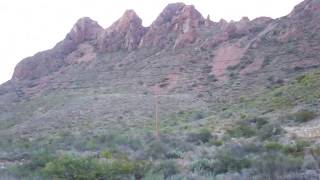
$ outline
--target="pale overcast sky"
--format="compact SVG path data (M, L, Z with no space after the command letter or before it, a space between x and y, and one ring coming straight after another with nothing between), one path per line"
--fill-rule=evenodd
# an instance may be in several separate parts
M32 55L40 51L51 48L58 42L63 39L77 20L82 17L87 16L97 21L102 26L106 28L120 17L126 9L134 9L142 19L145 26L149 26L168 3L177 2L183 2L187 4L193 4L202 14L205 18L209 13L212 20L217 21L222 18L228 20L239 20L242 16L247 16L251 19L261 16L267 16L277 18L286 15L299 3L303 0L50 0L0 0L0 21L1 25L0 32L0 84L11 78L15 65L24 58Z

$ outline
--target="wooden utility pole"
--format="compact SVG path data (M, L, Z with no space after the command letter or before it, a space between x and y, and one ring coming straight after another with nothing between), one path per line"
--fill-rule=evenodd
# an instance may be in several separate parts
M156 137L159 141L160 137L160 127L159 112L159 95L156 95L155 98L155 125L156 133Z

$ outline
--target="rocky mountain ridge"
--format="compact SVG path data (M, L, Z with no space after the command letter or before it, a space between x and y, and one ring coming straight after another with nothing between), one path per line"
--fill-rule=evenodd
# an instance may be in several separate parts
M255 29L264 29L273 19L262 17L251 21L247 18L244 18L238 22L227 22L223 20L217 23L213 22L209 19L204 19L200 13L191 5L186 5L182 3L176 3L168 5L150 27L142 27L142 21L133 10L126 11L122 17L111 26L105 30L94 21L87 17L79 19L72 29L68 34L64 40L59 43L52 49L35 55L33 59L42 59L40 60L26 60L33 58L28 58L19 64L16 68L13 79L19 80L32 79L36 76L40 77L49 72L58 70L62 64L69 64L71 59L77 59L81 55L100 53L112 52L120 50L126 50L129 52L139 48L155 48L159 49L168 48L180 49L191 44L198 45L202 45L203 41L209 41L211 46L216 43L220 43L238 35L246 35ZM209 32L211 28L219 31L215 36L205 40L198 32L205 30ZM83 58L87 61L93 60L94 55L88 55L92 58ZM43 65L39 62L35 63L31 61L45 61ZM90 47L94 48L94 52L90 51ZM78 56L71 55L78 54ZM70 55L73 57L68 57Z
M142 27L142 21L133 10L126 11L122 17L109 27L104 29L96 22L87 17L79 19L66 37L53 48L22 60L16 67L12 79L0 87L0 106L2 113L0 119L8 121L13 118L24 125L13 126L12 132L21 132L28 131L29 126L40 128L37 124L44 121L66 121L66 119L81 119L83 111L98 119L152 119L152 109L153 95L157 94L168 95L164 100L165 108L162 112L166 115L185 109L207 109L220 103L238 101L242 96L255 95L273 86L282 84L299 74L317 69L320 64L319 24L320 20L319 0L306 0L300 4L287 16L277 19L262 17L251 20L245 17L238 22L222 20L218 22L211 21L210 17L204 18L193 6L180 3L169 4L152 24L148 27ZM36 109L20 110L21 104L34 103L39 101L45 108L41 110ZM26 121L22 121L22 117L14 115L19 111L29 115ZM92 96L113 96L97 102ZM62 98L54 106L49 98L57 99ZM78 104L78 92L85 103ZM68 105L69 110L56 107ZM64 96L76 98L69 101ZM127 112L126 117L121 116L121 112ZM76 116L70 112L82 112ZM52 106L58 108L53 111ZM9 111L16 108L15 112ZM89 108L86 104L92 104Z

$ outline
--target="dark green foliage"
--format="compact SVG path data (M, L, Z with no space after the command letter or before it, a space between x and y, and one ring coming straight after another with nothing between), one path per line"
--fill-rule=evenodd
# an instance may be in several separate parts
M205 175L220 174L230 172L240 172L242 169L250 167L251 163L249 159L242 157L237 157L237 155L229 153L230 152L224 152L220 151L215 157L215 159L202 159L195 162L191 167L192 171L201 175Z
M264 147L267 151L281 151L283 149L283 145L277 142L269 142L265 144Z
M231 154L222 152L217 156L218 160L217 166L216 171L215 169L216 174L225 173L229 171L234 171L241 172L239 171L245 168L249 168L251 163L248 159L241 157L237 157Z
M66 179L75 180L98 179L108 179L112 180L133 179L131 178L141 179L148 170L150 166L144 161L129 160L127 157L123 156L122 158L114 159L105 153L107 151L102 152L103 158L93 157L84 157L73 155L62 155L58 157L54 156L53 154L46 151L45 151L32 155L31 159L22 165L18 165L10 169L10 173L14 175L19 178L28 179L32 179L36 178L43 179ZM104 159L106 155L108 159Z
M132 161L124 159L119 159L108 161L104 161L94 158L88 158L66 155L64 155L46 164L46 165L43 171L45 176L49 179L66 179L75 180L98 179L103 179L118 180L123 179L142 178L148 168L144 162L136 161Z
M258 135L262 129L263 128L269 124L267 123L269 123L267 119L259 117L251 118L247 118L247 116L243 114L241 114L241 119L244 119L237 123L236 122L236 126L231 129L227 130L227 133L232 137L244 137L249 138Z
M102 150L104 151L100 152L100 157L108 159L111 159L112 157L112 153L107 150Z
M158 173L163 174L164 178L167 178L171 176L179 173L179 170L177 165L175 161L171 160L168 160L161 162L158 166L157 165L153 171Z
M279 137L283 132L283 130L279 124L268 124L264 126L259 130L258 137L259 139L264 140L271 139L275 139Z
M279 176L291 173L298 172L301 168L303 162L303 158L290 156L275 152L276 153L268 153L258 158L253 164L253 166L257 174L261 176L266 179L277 179Z
M213 137L210 130L206 128L204 128L199 131L200 132L194 133L189 133L187 139L188 142L197 143L195 144L205 143L209 142L212 137Z
M301 110L297 112L290 115L289 114L289 118L293 119L295 122L302 123L307 122L315 118L316 116L316 115L313 111L307 110Z
M164 158L168 151L168 149L167 145L162 142L158 140L154 140L156 141L152 141L149 145L147 150L146 151L146 157L147 159L151 157L151 158L155 159L159 159Z
M207 176L215 174L215 165L216 167L215 163L216 163L214 160L210 159L202 159L198 160L191 165L191 171L200 175L204 175Z
M238 125L232 129L228 130L227 133L232 137L244 137L248 138L256 135L257 134L257 130L252 126L248 124L240 124Z
M212 139L210 142L210 144L215 146L219 146L223 145L223 141L221 140L216 139Z
M282 149L284 153L289 154L295 156L303 156L304 154L305 149L310 146L310 142L302 140L297 140L292 144L291 144L283 146L283 149Z
M75 180L94 179L97 175L99 167L100 168L97 163L93 161L88 159L71 156L62 156L48 163L47 163L44 169L44 173L46 177L55 179L66 179Z
M34 176L38 174L39 175L40 170L44 168L47 163L51 161L55 158L54 154L51 154L53 153L46 150L44 150L42 151L33 153L30 158L30 162L21 166L16 166L12 168L11 168L10 172L19 177L25 177Z
M165 155L167 159L178 159L182 158L183 154L181 151L175 150L170 152L169 152Z

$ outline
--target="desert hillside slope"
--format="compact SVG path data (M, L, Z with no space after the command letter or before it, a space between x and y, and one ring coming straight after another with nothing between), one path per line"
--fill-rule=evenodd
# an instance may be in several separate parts
M178 177L192 177L196 179L225 178L244 179L248 177L279 179L301 178L316 179L320 174L316 169L320 166L319 130L320 86L320 0L305 0L288 15L277 19L262 17L251 20L245 17L238 21L226 21L212 22L209 17L205 18L191 5L180 3L169 4L149 27L143 27L141 18L132 10L127 10L120 19L105 29L88 17L79 19L64 39L51 49L36 54L23 60L16 66L12 79L0 86L0 169L2 161L4 169L16 168L17 163L29 163L33 153L40 149L45 149L57 155L75 153L85 157L95 157L102 152L111 152L115 154L125 154L131 159L165 164L170 158L170 166L175 166L176 174L163 174L163 178ZM300 165L289 167L283 164L280 171L260 168L280 163L275 159L264 156L271 151L284 163ZM156 110L160 121L160 139L154 138ZM231 164L213 164L227 162L218 158L224 150L229 153ZM253 165L260 159L270 159L266 164ZM29 177L44 177L40 174L25 174ZM297 148L300 142L304 143L303 150ZM149 175L155 174L156 170L148 170ZM209 139L203 139L202 134L207 134ZM145 175L139 177L135 174L135 179L142 179ZM238 148L240 152L233 153Z

